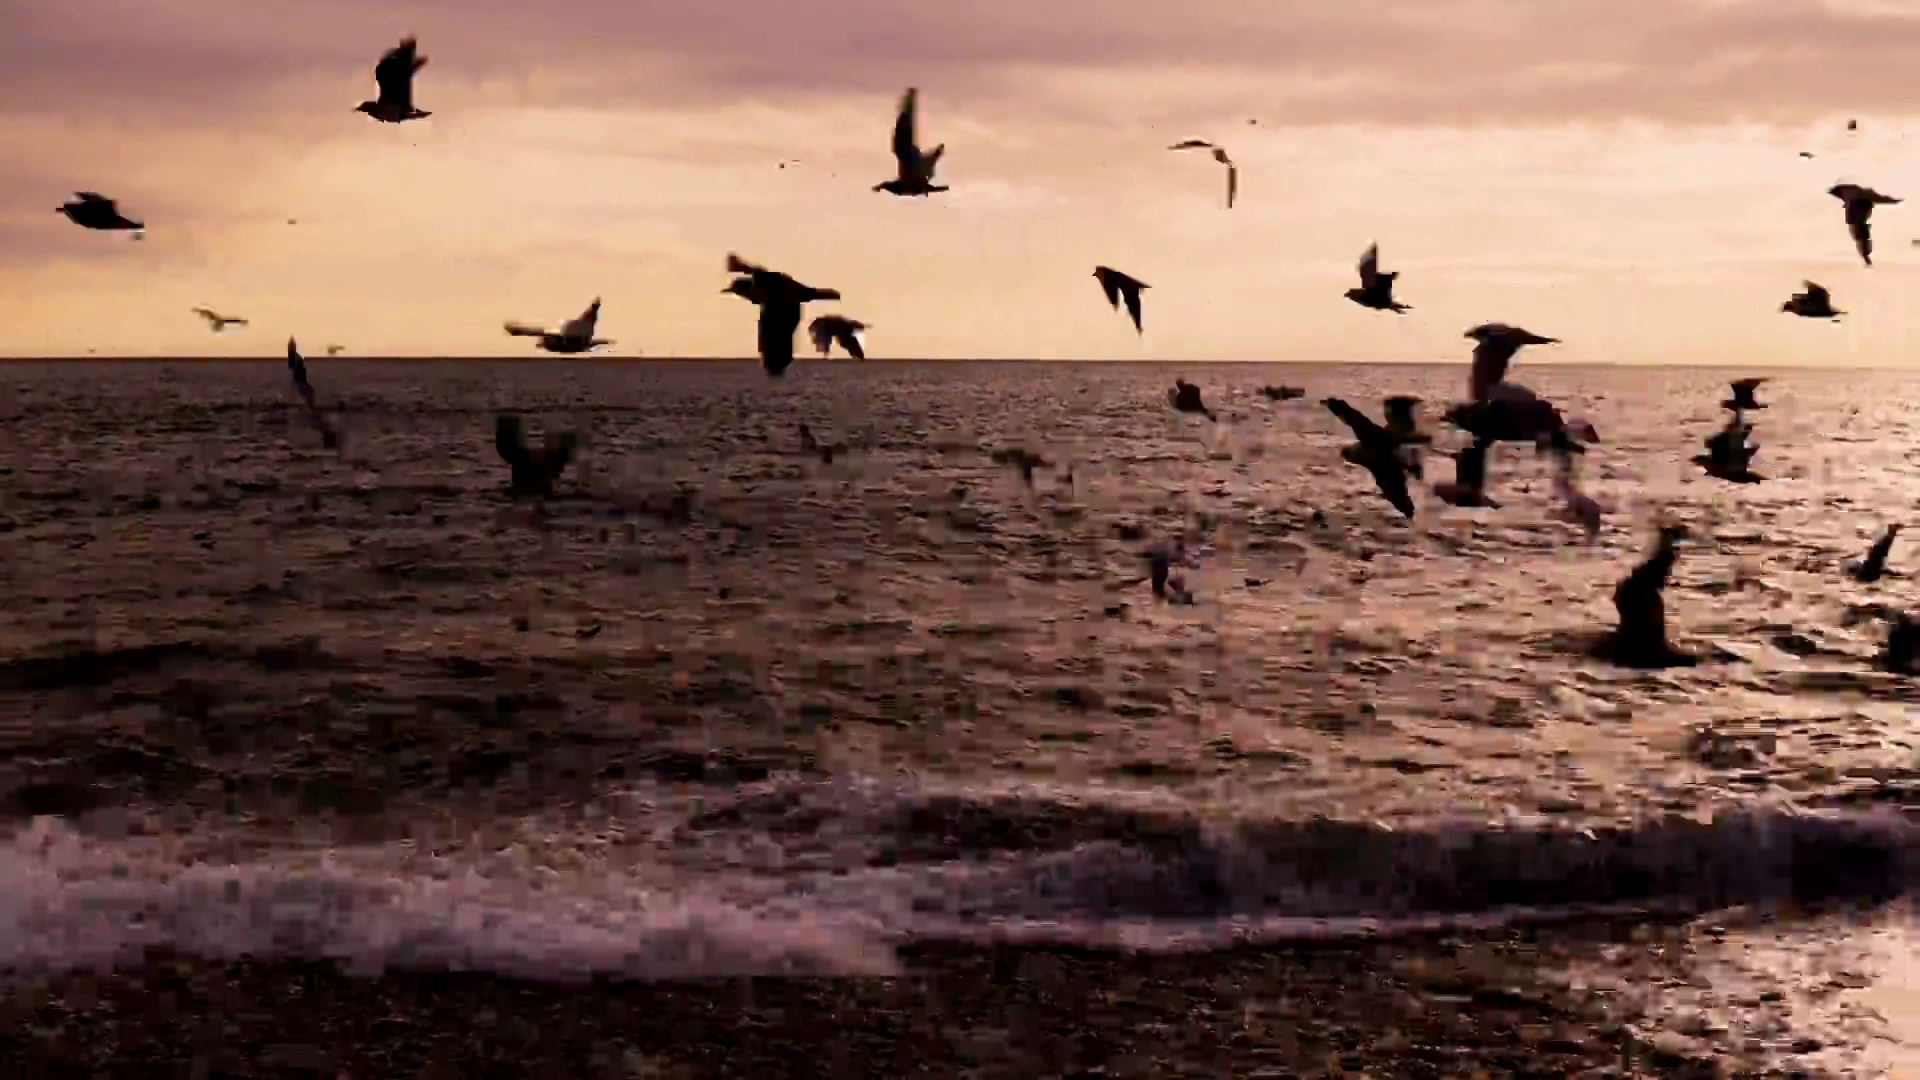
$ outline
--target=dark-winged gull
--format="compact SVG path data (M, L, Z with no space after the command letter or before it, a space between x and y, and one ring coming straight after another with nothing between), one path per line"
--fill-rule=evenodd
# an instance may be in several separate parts
M1843 202L1845 210L1845 220L1856 248L1867 267L1872 265L1871 253L1873 248L1870 219L1876 205L1898 204L1902 199L1882 194L1870 188L1850 183L1840 183L1829 189L1829 194Z
M379 121L398 124L432 115L415 107L413 97L413 83L416 73L427 64L427 58L417 55L417 40L410 35L384 54L374 70L378 91L376 99L363 102L355 109Z
M1659 530L1654 550L1614 589L1613 600L1619 620L1611 644L1612 657L1617 663L1637 667L1659 667L1688 665L1697 662L1697 658L1675 649L1668 637L1662 593L1668 582L1677 556L1676 541L1688 535L1683 526L1663 525Z
M1150 287L1146 284L1124 273L1105 266L1097 266L1093 272L1110 304L1117 310L1123 300L1137 332L1143 334L1141 291Z
M1414 517L1415 509L1407 484L1407 463L1402 453L1403 441L1342 399L1326 398L1322 403L1351 429L1358 441L1343 448L1341 454L1344 460L1366 468L1373 477L1382 495L1407 518Z
M1852 569L1851 573L1855 580L1864 583L1875 582L1885 575L1887 561L1892 546L1901 528L1900 524L1889 524L1864 558Z
M1345 296L1355 303L1373 310L1390 311L1402 314L1412 309L1408 305L1398 302L1393 295L1394 284L1399 272L1380 272L1378 268L1379 249L1377 243L1368 248L1358 263L1358 269L1361 285L1346 291Z
M321 435L323 444L329 448L338 447L338 434L317 403L316 394L309 380L304 360L297 347L296 339L290 337L287 343L286 358L291 378L296 391L301 398L312 421Z
M517 496L547 496L564 468L572 459L579 442L575 432L548 433L540 450L533 450L527 444L521 419L516 414L497 414L495 426L495 446L498 453L511 469L510 494Z
M601 299L597 297L579 317L563 323L558 331L550 331L543 328L515 322L504 323L505 331L511 336L539 338L539 348L558 354L576 354L589 351L601 345L613 344L613 340L596 337L597 321L601 306Z
M1832 306L1830 293L1826 288L1812 281L1803 281L1803 291L1794 294L1789 301L1783 303L1780 310L1800 317L1836 320L1847 313Z
M815 318L809 323L808 331L816 349L823 357L829 355L833 345L837 344L849 355L857 360L864 360L866 356L861 335L869 326L863 322L836 313Z
M247 318L223 316L206 307L196 307L191 310L204 319L212 332L217 333L223 332L226 327L231 325L244 326L249 325Z
M1696 455L1692 460L1711 476L1734 483L1758 483L1764 478L1750 470L1750 463L1760 448L1758 444L1749 442L1747 437L1752 430L1737 411L1723 427L1705 440L1707 453Z
M1560 340L1539 335L1525 329L1501 323L1489 323L1476 326L1467 331L1463 336L1475 340L1470 377L1470 401L1485 401L1494 386L1503 381L1513 359L1521 348L1530 345L1557 344Z
M935 173L944 150L944 143L924 152L917 143L917 88L909 88L902 98L892 136L892 151L896 161L897 177L875 185L873 189L901 196L922 196L947 191L949 187L933 184Z
M1216 419L1215 415L1203 402L1200 387L1177 377L1174 386L1168 389L1168 399L1173 408L1178 411L1203 415L1210 420Z
M1751 377L1730 382L1731 397L1722 403L1722 408L1740 412L1766 408L1767 406L1757 401L1754 395L1758 387L1768 381L1768 377Z
M1499 504L1486 493L1487 458L1493 443L1477 440L1469 446L1453 453L1455 468L1455 480L1437 482L1432 488L1437 497L1454 506L1477 508L1498 508Z
M1170 151L1183 151L1193 149L1207 149L1215 161L1226 167L1227 181L1227 208L1233 208L1237 195L1237 167L1223 147L1205 140L1189 139L1169 146Z
M87 229L103 231L138 231L144 229L144 224L126 217L120 213L114 200L95 192L76 192L74 199L57 208L57 212L62 214L75 224Z
M803 304L821 300L839 300L842 296L837 290L806 285L789 276L746 261L736 254L728 253L726 265L728 272L740 275L723 292L740 296L758 306L758 347L767 375L777 377L783 375L794 359L794 336L801 324Z

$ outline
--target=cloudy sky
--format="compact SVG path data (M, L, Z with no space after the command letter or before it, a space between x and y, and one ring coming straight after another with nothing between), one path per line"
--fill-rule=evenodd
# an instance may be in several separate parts
M752 308L720 293L729 249L845 294L844 311L869 322L877 356L1431 361L1465 355L1467 326L1498 319L1564 338L1557 361L1905 364L1920 253L1920 142L1911 67L1920 50L1920 0L967 0L329 0L4 0L0 16L0 355L275 355L287 333L369 355L519 355L531 350L499 329L503 319L557 322L602 295L602 329L622 355L741 355L752 350ZM891 171L887 134L905 86L920 87L923 143L947 142L944 197L907 201L869 191ZM396 127L357 114L378 55L410 32L430 59L415 88L432 119ZM1879 266L1860 267L1827 186L1843 178L1916 199L1878 214ZM104 191L151 225L145 242L77 229L52 211L76 188ZM1402 320L1345 302L1359 252L1376 239L1414 312ZM1104 262L1150 282L1144 340L1105 305L1090 270ZM1838 325L1791 319L1778 306L1808 276L1829 286L1852 318ZM1164 146L1189 135L1222 140L1242 166L1241 205L1226 211L1218 165ZM251 317L252 327L214 338L188 310L201 304Z

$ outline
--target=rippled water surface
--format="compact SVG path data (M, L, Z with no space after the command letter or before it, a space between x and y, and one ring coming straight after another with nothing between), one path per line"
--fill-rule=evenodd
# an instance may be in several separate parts
M1842 569L1920 498L1920 377L1870 372L1781 372L1761 390L1759 485L1726 486L1689 466L1736 371L1526 367L1513 375L1599 428L1581 477L1612 510L1595 543L1554 513L1547 460L1502 444L1490 469L1498 510L1458 510L1429 499L1405 522L1337 455L1347 433L1317 400L1418 394L1441 447L1458 441L1436 418L1465 388L1465 366L802 364L782 382L739 364L310 362L322 399L342 403L343 452L322 449L274 363L0 365L0 589L0 808L20 823L0 908L0 962L56 967L158 940L207 949L313 951L382 963L454 960L518 972L887 969L890 943L919 936L1013 935L1170 948L1597 905L1710 907L1836 893L1880 900L1908 893L1920 863L1904 810L1920 793L1915 680L1875 669L1887 609L1912 603L1911 576L1858 585ZM1666 602L1676 638L1711 662L1652 674L1611 668L1586 654L1659 517L1692 524ZM503 408L586 436L586 451L544 512L507 500L491 420ZM1150 546L1182 541L1191 604L1157 603L1143 581ZM1164 394L1176 372L1202 385L1220 421L1172 412ZM1019 447L1049 459L1028 488L993 452ZM828 463L800 448L800 423L845 448ZM1303 385L1305 400L1268 402L1259 385Z

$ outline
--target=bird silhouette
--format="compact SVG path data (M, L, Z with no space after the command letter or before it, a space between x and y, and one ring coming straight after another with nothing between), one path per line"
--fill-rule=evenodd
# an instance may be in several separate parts
M1500 323L1486 323L1472 328L1463 336L1476 340L1470 375L1470 398L1474 401L1485 401L1495 385L1504 380L1512 360L1521 348L1528 345L1557 344L1559 339L1537 335L1524 329Z
M1870 188L1843 182L1829 189L1829 194L1843 202L1846 223L1857 250L1867 266L1871 267L1873 246L1870 220L1875 206L1897 204L1901 199L1882 194Z
M789 276L746 261L735 254L729 253L726 264L728 272L740 275L723 292L740 296L758 306L758 345L764 369L769 376L780 377L794 361L794 336L800 325L804 304L812 301L842 299L839 291L806 285Z
M378 90L376 99L362 102L355 109L379 121L396 124L427 117L432 114L416 108L413 98L413 80L418 71L426 65L428 58L417 55L417 39L409 36L383 55L373 71Z
M1384 497L1408 519L1415 515L1415 507L1407 486L1408 468L1400 450L1405 442L1342 399L1329 397L1322 403L1350 428L1358 441L1342 449L1342 459L1367 469Z
M543 328L515 322L505 323L505 331L511 336L538 337L540 349L558 354L576 354L590 351L601 345L613 344L612 340L595 336L601 299L597 297L580 316L564 323L558 331L550 331Z
M860 334L867 328L867 324L841 315L825 315L812 320L808 328L809 334L818 352L823 356L829 355L832 346L836 343L855 360L862 360L866 358Z
M516 414L506 413L495 416L495 446L498 453L511 470L510 495L548 497L560 474L573 457L578 445L578 435L572 431L548 435L539 451L533 450L527 444L521 419Z
M95 192L75 192L75 199L64 204L56 210L75 224L90 230L105 231L138 231L144 229L144 224L126 217L120 213L114 200Z
M304 360L298 349L296 339L289 337L286 351L287 363L294 388L304 403L309 418L321 435L323 443L328 448L338 447L338 433L318 404L314 389L310 382Z
M1226 205L1230 210L1235 204L1237 193L1237 167L1224 147L1204 140L1189 139L1172 145L1169 149L1175 151L1183 151L1191 149L1205 149L1210 151L1211 155L1216 162L1226 167L1227 173L1227 192Z
M1731 397L1722 403L1722 408L1733 410L1739 412L1766 408L1767 406L1757 401L1754 396L1758 387L1768 381L1768 377L1751 377L1730 382Z
M1747 437L1752 430L1737 411L1723 427L1705 440L1707 452L1691 459L1713 477L1735 483L1749 484L1760 482L1764 478L1750 470L1750 463L1760 448L1758 444L1748 442Z
M1110 304L1117 310L1123 299L1128 313L1139 334L1143 332L1141 291L1150 287L1146 284L1124 273L1105 266L1097 266L1093 272Z
M1345 296L1352 301L1364 307L1403 314L1412 308L1395 300L1393 290L1398 272L1381 273L1378 269L1378 244L1372 244L1357 263L1361 285L1346 291Z
M933 181L938 164L944 151L944 143L923 152L917 143L917 88L908 88L901 101L892 136L892 151L896 161L897 176L875 185L873 190L911 197L947 191L948 187L935 185Z
M1685 528L1678 525L1663 525L1659 530L1653 551L1614 590L1613 601L1619 619L1611 643L1612 659L1625 666L1650 668L1687 665L1697 663L1697 658L1676 649L1669 640L1662 594L1677 558L1676 541L1688 535Z
M1780 310L1801 317L1837 320L1847 312L1832 307L1830 293L1826 288L1810 280L1803 282L1803 291L1794 294L1787 302L1783 303Z
M1168 389L1168 401L1176 411L1204 415L1210 420L1217 419L1214 413L1204 404L1200 388L1182 378L1176 378L1174 386Z
M226 327L232 325L247 326L249 321L244 318L223 316L206 307L197 307L191 310L204 319L208 324L210 330L215 333L223 332Z
M1892 546L1901 528L1900 524L1889 524L1864 558L1852 570L1853 579L1863 583L1870 583L1880 580L1886 572L1886 564Z

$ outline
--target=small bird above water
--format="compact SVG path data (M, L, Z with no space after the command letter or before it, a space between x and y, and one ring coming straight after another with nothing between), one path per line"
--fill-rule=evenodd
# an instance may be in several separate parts
M415 107L413 97L413 83L416 73L427 64L427 58L417 55L417 40L409 36L383 55L373 72L379 90L375 99L363 102L355 109L379 121L396 124L427 117L432 114Z
M842 299L839 291L806 285L789 276L746 261L736 254L728 253L726 265L728 272L740 275L722 292L740 296L759 307L758 345L764 369L769 376L781 377L794 360L794 336L801 322L803 305L808 302Z
M1117 310L1123 300L1137 332L1143 334L1141 291L1150 287L1146 284L1124 273L1105 266L1097 266L1093 272L1110 304Z
M1501 323L1489 323L1475 326L1463 335L1476 341L1470 374L1470 401L1485 401L1495 385L1503 381L1514 357L1521 348L1530 345L1557 344L1560 340L1539 335L1521 328Z
M75 224L91 230L106 231L138 231L144 229L144 223L126 218L118 211L116 201L96 192L75 192L75 199L57 208L57 212L62 214Z
M823 357L829 355L832 346L837 343L847 353L856 360L865 360L865 354L861 334L869 325L841 315L823 315L811 321L808 328L810 336L816 349Z
M1378 269L1379 252L1377 242L1368 248L1358 263L1360 286L1346 291L1345 296L1355 303L1373 310L1390 311L1401 314L1412 309L1408 306L1395 300L1392 292L1399 272L1382 273Z
M1753 377L1734 381L1730 384L1732 397L1722 403L1722 408L1739 412L1766 408L1767 406L1757 401L1754 396L1758 387L1768 381L1768 377Z
M1887 561L1892 545L1902 527L1898 524L1889 524L1864 558L1852 569L1851 574L1855 580L1864 583L1870 583L1880 580L1885 574Z
M1881 194L1872 189L1849 183L1842 183L1829 188L1829 194L1843 202L1845 210L1845 220L1857 250L1868 267L1873 266L1871 255L1873 248L1870 219L1875 206L1901 203L1901 199Z
M1847 312L1832 307L1830 293L1826 288L1810 280L1803 282L1803 291L1794 294L1789 301L1783 303L1780 310L1801 317L1837 320Z
M613 344L612 339L602 339L595 336L601 300L597 297L579 317L564 323L557 332L516 322L504 323L506 332L511 336L534 337L540 339L538 348L558 354L574 354L587 352L601 345Z
M1230 158L1225 148L1205 140L1189 139L1169 146L1170 151L1181 151L1192 149L1208 149L1216 162L1227 167L1227 193L1226 204L1229 209L1233 208L1237 194L1237 167Z
M192 311L203 318L208 324L211 331L215 333L223 332L226 327L232 325L245 326L249 324L245 318L223 316L206 307L195 307Z
M578 436L575 432L549 433L540 449L536 451L528 447L520 417L511 413L496 415L495 450L511 469L510 492L513 496L533 496L544 497L551 494L553 485L572 458L578 446Z
M344 346L337 344L330 344L326 346L326 355L330 358L338 356L344 350Z
M1204 404L1199 387L1180 378L1176 378L1174 386L1168 389L1168 400L1176 411L1205 415L1210 421L1216 419L1215 414Z
M1343 448L1341 453L1344 460L1368 469L1383 496L1408 519L1415 515L1415 507L1407 487L1407 464L1402 452L1404 441L1340 398L1325 398L1322 403L1349 427L1358 441Z
M921 196L948 191L948 187L935 185L933 181L938 164L944 151L944 143L922 152L917 142L917 88L908 88L901 101L892 137L892 152L896 159L897 177L875 185L873 189L905 197Z

